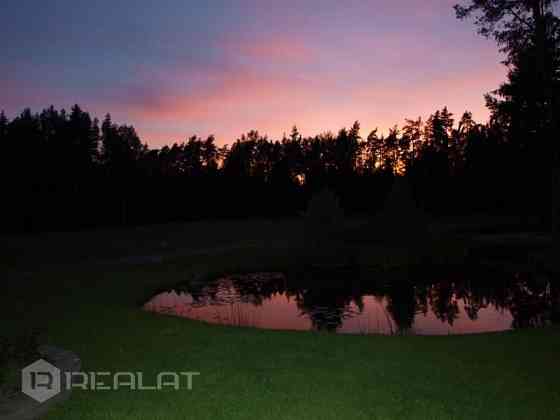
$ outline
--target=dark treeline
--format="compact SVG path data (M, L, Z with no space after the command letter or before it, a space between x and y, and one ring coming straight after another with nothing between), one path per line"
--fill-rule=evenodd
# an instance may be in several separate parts
M26 110L12 120L0 113L0 175L3 191L1 230L27 232L163 222L204 218L230 217L289 216L301 213L313 192L329 187L338 195L345 212L374 214L379 210L396 175L408 174L418 205L434 215L480 212L534 217L548 226L559 227L560 151L558 146L560 113L560 20L554 13L554 0L471 0L455 7L458 19L473 17L481 35L495 39L506 57L507 81L485 97L492 116L486 124L476 123L469 112L454 117L446 108L436 111L426 121L410 119L383 136L376 131L361 137L358 123L335 134L328 133L304 138L296 129L280 140L271 140L252 130L228 147L217 147L213 137L204 139L193 137L182 143L154 150L143 144L132 126L115 124L108 115L101 123L76 105L68 112L51 107L38 114Z
M303 137L294 126L290 135L275 141L252 131L229 146L217 147L213 137L205 139L193 137L182 143L153 150L142 142L132 126L114 124L109 115L100 123L77 105L68 112L49 108L36 115L27 109L10 122L3 114L0 118L0 141L2 145L2 178L4 185L4 230L27 231L70 229L107 225L128 225L216 217L290 216L302 211L311 194L326 187L338 193L346 213L372 213L380 208L395 175L410 173L420 205L432 213L487 211L502 213L530 213L539 199L544 207L547 194L540 196L533 186L540 165L534 165L508 141L506 133L497 124L478 125L467 111L456 121L446 107L436 112L426 120L407 120L401 128L394 127L387 135L381 135L375 130L362 139L357 121L351 128L312 137Z

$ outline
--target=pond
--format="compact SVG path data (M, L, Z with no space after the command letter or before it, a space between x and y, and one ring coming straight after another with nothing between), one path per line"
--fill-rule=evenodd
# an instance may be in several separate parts
M471 269L423 268L404 273L382 274L360 269L326 270L306 270L282 273L254 273L223 276L204 283L187 284L157 295L144 305L144 310L218 324L280 330L308 330L355 334L406 334L429 335L466 334L546 326L560 321L560 285L545 276L518 273L513 274L485 271L481 273Z

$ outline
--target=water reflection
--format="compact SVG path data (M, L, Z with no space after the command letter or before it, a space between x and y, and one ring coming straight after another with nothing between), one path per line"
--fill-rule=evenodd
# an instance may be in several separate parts
M293 272L285 275L278 273L258 273L226 276L204 284L188 285L157 295L144 306L146 310L220 324L271 329L331 331L340 333L375 334L462 334L544 326L558 321L560 317L560 287L547 277L524 274L508 275L501 273L480 273L458 270L432 269L427 272L425 268L412 272L383 276L358 270Z

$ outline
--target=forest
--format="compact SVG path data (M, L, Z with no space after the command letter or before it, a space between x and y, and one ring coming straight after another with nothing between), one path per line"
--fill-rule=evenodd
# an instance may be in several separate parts
M516 215L547 228L557 229L559 177L560 22L550 1L526 2L474 1L468 6L455 6L458 19L474 17L480 34L496 40L506 58L508 80L485 97L491 116L487 122L476 122L468 111L454 115L444 104L429 117L408 119L384 133L361 133L359 121L335 133L327 132L310 137L301 135L296 127L281 139L271 139L255 130L243 135L230 144L220 147L212 136L205 139L195 136L159 149L151 148L141 140L133 126L115 123L108 113L101 122L77 104L68 111L51 106L39 112L26 109L12 119L0 112L0 176L4 196L0 229L5 232L29 232L82 229L103 226L123 226L211 218L293 217L304 211L311 196L327 187L338 196L346 215L374 215L380 210L395 177L406 176L413 188L415 200L426 212L435 216L470 214Z

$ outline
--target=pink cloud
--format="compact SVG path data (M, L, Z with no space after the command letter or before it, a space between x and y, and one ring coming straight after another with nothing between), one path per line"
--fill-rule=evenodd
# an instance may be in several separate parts
M504 69L497 65L477 72L452 74L434 79L427 76L404 80L372 80L349 89L337 87L337 79L333 79L328 73L309 79L271 74L256 74L241 68L223 73L212 86L186 93L176 92L156 92L150 91L136 102L124 105L126 113L149 127L150 122L168 123L174 126L181 123L193 130L206 130L206 132L197 131L199 135L216 134L220 143L229 143L242 133L252 129L257 129L274 137L279 137L296 123L304 134L313 135L327 130L334 131L357 120L361 120L363 136L377 126L385 132L395 124L402 124L405 117L427 116L437 109L447 105L458 116L467 109L473 112L475 117L484 122L488 114L484 105L483 94L495 88L504 77ZM167 130L158 135L158 130L150 129L150 140L168 142L172 133ZM184 132L174 138L178 140L191 133Z
M468 52L449 47L444 52L445 41L428 35L419 39L413 34L395 34L376 37L364 32L355 32L350 39L340 39L337 45L326 44L318 50L310 39L305 42L296 35L271 36L253 39L224 39L213 44L225 62L208 66L185 63L172 67L143 70L140 80L119 92L118 110L137 126L141 134L148 136L145 140L157 145L169 142L171 138L178 141L194 133L201 135L216 134L220 143L230 143L242 133L254 128L276 138L296 124L305 135L313 135L327 130L333 131L361 120L363 136L376 127L385 132L395 124L401 124L406 117L426 116L445 105L459 115L468 108L482 122L489 116L484 106L483 94L497 87L505 76L505 69L499 64L494 49L478 49L479 61L469 61ZM115 100L110 100L108 109L115 109ZM449 65L450 61L458 61L458 65ZM489 64L481 67L481 61Z
M275 36L260 36L250 39L224 40L221 46L228 55L237 59L241 58L245 58L253 60L263 60L274 63L287 62L292 63L296 62L300 64L312 61L316 56L316 50L312 48L302 39L297 37Z

